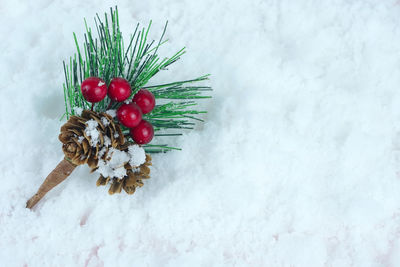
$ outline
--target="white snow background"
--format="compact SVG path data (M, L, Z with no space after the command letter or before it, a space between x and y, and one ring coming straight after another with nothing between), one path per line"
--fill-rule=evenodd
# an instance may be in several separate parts
M64 107L62 85L64 79L62 61L74 53L73 30L83 42L84 16L92 27L94 14L106 11L117 2L98 1L0 0L0 266L338 266L400 266L400 2L392 0L304 0L198 1L182 0L118 1L121 28L127 38L138 21L145 25L153 18L152 38L160 37L165 21L170 20L167 35L170 41L159 51L166 57L186 45L188 53L181 60L152 80L153 84L191 78L211 72L212 100L202 102L201 106L209 111L205 124L171 142L181 145L183 151L153 156L152 178L132 196L124 194L109 196L106 188L96 188L97 174L89 174L88 167L80 167L64 182L48 194L33 211L25 208L26 200L33 195L46 176L63 157L58 136Z

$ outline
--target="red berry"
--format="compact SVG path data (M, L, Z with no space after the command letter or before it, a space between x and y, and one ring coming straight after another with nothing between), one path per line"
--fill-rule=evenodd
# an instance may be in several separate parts
M138 144L146 144L150 142L153 138L154 134L154 130L152 124L146 121L147 120L142 120L137 126L130 130L131 137L132 137L134 141Z
M97 77L89 77L82 82L81 86L81 90L84 97L88 102L94 103L99 102L104 99L107 94L107 87L104 81L101 79Z
M130 95L132 90L131 91L131 87L129 83L126 79L122 78L113 78L109 85L108 92L109 97L113 100L119 102L125 101Z
M125 126L129 128L132 128L138 125L142 119L142 113L140 109L136 104L132 103L128 104L125 104L121 105L117 111L117 117L121 123Z
M155 98L153 94L149 91L145 89L140 89L135 95L132 100L134 102L140 107L144 115L145 114L146 114L153 110L153 109L155 106Z

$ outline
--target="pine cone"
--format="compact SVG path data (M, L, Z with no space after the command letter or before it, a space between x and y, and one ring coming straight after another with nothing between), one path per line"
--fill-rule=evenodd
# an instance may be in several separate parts
M115 193L120 193L123 188L125 192L129 194L133 194L137 187L142 187L143 183L142 179L146 179L150 178L150 170L149 166L151 165L151 156L146 153L146 160L143 164L138 167L133 167L128 163L125 164L124 167L126 170L126 175L122 179L116 178L112 178L111 184L108 192L111 195ZM110 182L110 177L104 177L102 174L97 181L97 186L106 185ZM93 171L96 169L92 170Z
M105 113L98 113L88 110L84 110L81 116L71 116L69 120L61 127L61 132L58 139L63 143L62 149L67 160L76 165L81 165L87 163L92 170L97 166L99 158L106 159L109 148L111 147L115 148L124 144L125 140L122 132L118 124L116 124L111 116Z

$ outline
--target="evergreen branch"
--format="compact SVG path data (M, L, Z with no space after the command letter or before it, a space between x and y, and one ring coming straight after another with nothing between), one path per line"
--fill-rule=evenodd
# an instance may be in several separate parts
M126 79L130 82L132 89L131 98L141 87L150 90L154 95L156 99L164 99L165 104L158 104L151 113L142 116L153 125L157 137L180 136L184 129L193 129L196 121L203 121L198 116L206 112L193 109L197 104L194 100L211 97L202 94L205 92L210 91L212 87L192 85L209 79L209 74L194 79L180 81L157 85L147 86L148 82L159 72L179 60L185 53L185 47L178 51L170 57L161 58L158 54L159 48L167 42L164 38L168 24L168 20L158 41L148 40L149 32L152 25L151 20L147 27L140 28L140 24L136 25L134 32L130 37L126 50L119 24L118 8L110 8L110 15L105 13L103 19L97 13L94 19L96 37L85 19L84 23L86 31L82 47L79 44L77 36L73 32L73 37L77 52L67 62L63 62L65 81L63 85L65 108L65 116L76 115L76 108L90 109L91 105L83 97L80 88L82 81L89 77L94 76L101 78L108 84L115 77L121 77ZM109 108L116 109L123 103L110 103L111 99L107 97L94 105L94 111L103 112ZM165 152L176 148L165 145L145 145L146 152ZM123 133L132 141L129 135L129 129L123 127ZM170 130L175 130L171 134Z

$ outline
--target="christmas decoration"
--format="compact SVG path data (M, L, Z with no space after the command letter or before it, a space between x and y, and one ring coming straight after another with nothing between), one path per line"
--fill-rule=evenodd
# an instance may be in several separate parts
M107 94L107 88L105 83L102 79L95 77L89 77L82 82L81 88L83 97L89 102L94 103L100 102L100 101L104 99Z
M133 98L133 102L137 104L141 109L143 114L146 114L150 112L154 109L155 105L155 98L153 94L148 90L144 89L141 89L135 94Z
M108 94L111 100L113 100L119 102L125 101L131 94L131 87L129 83L126 79L118 77L111 80L108 90Z
M142 120L138 125L130 130L131 137L132 137L134 141L138 144L146 144L150 142L153 138L154 134L154 130L152 125L148 122L144 120Z
M154 85L148 85L151 78L178 60L185 52L184 48L170 57L161 58L158 54L159 48L167 42L163 40L166 31L167 23L158 42L147 40L151 24L140 29L138 24L126 44L123 39L119 24L118 9L110 10L110 16L104 13L104 20L98 14L95 19L96 31L87 26L83 46L79 46L78 38L74 35L77 51L64 66L65 82L64 86L65 114L67 121L61 128L59 136L64 154L64 158L48 176L33 197L27 201L26 207L32 209L45 194L68 177L77 166L87 164L92 171L99 174L97 186L109 185L109 194L121 193L123 189L127 194L132 194L144 184L143 180L150 178L151 154L181 149L166 144L168 138L181 135L183 131L193 129L196 121L203 121L197 116L206 112L194 109L198 100L210 97L202 95L205 91L210 91L211 87L194 84L208 79L208 75L193 79ZM92 34L97 31L97 38Z

